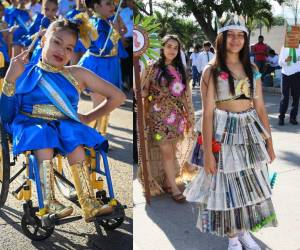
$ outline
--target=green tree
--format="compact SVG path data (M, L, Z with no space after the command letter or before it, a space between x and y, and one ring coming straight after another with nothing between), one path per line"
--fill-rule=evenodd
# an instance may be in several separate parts
M205 38L204 34L200 28L195 22L181 18L176 17L174 10L172 6L164 5L164 14L158 11L154 11L154 16L156 17L157 21L160 25L159 36L162 37L168 34L175 34L179 37L183 44L185 49L188 50L192 47L197 43L202 43Z
M276 26L283 26L285 24L285 20L284 17L279 16L275 16L274 18L273 16L273 25Z
M182 6L178 7L178 12L184 16L188 16L193 13L193 15L202 29L204 33L209 40L213 42L216 38L217 32L216 18L219 19L224 12L237 12L237 14L242 15L247 17L247 23L249 29L251 30L257 26L258 24L267 26L269 29L271 26L273 21L273 17L271 9L271 4L266 0L221 0L217 1L213 0L172 0L176 3L182 3ZM277 2L282 3L282 0Z

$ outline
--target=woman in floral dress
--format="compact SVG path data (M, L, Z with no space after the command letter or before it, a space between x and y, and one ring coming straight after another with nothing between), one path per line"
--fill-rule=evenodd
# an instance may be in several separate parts
M192 128L194 121L194 112L192 106L190 91L186 77L185 69L182 63L180 55L180 42L176 35L168 35L163 38L162 43L161 56L159 60L149 67L143 72L142 81L143 86L142 93L144 98L145 116L145 123L147 130L146 138L147 154L149 165L149 172L150 190L152 195L160 194L162 190L171 194L173 199L177 202L184 202L185 198L182 194L177 185L175 180L179 173L180 166L178 158L185 158L177 154L178 146L181 146L188 130L192 132Z

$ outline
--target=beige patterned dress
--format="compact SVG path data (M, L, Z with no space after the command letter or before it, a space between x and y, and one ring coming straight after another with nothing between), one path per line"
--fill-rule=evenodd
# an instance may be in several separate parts
M187 159L189 151L192 146L192 135L194 120L194 111L192 103L191 95L189 86L182 83L182 79L180 74L173 66L169 65L168 69L173 79L169 85L163 77L160 85L157 78L161 71L156 66L151 66L143 72L142 81L142 86L149 85L149 91L148 97L144 98L144 111L145 115L144 120L145 126L146 150L148 166L150 189L151 195L157 195L163 193L162 188L165 178L165 174L162 163L159 145L163 143L171 143L177 154L173 156L176 163L176 167L177 176L180 176L181 170ZM142 176L140 170L140 178L143 184Z

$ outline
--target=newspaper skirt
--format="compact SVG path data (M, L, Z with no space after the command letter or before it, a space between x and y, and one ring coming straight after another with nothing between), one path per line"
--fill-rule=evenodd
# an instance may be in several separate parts
M265 141L269 136L259 119L255 109L251 109L244 112L236 113L216 109L214 113L214 139L220 143L220 151L214 154L217 162L217 174L206 174L203 167L201 167L199 173L184 191L187 201L199 204L199 215L197 223L197 227L203 232L207 232L220 236L230 235L238 233L245 230L250 231L256 231L262 227L267 226L276 226L277 222L276 217L271 199L271 188L269 183L267 162L270 160L265 145ZM193 163L201 166L203 162L201 145L196 142L191 158L198 158Z

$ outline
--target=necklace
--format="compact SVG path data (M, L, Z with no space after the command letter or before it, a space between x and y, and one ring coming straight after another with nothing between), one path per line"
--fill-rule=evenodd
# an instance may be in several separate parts
M63 68L58 68L44 62L43 62L40 60L37 65L37 66L46 71L49 72L55 73L60 72L63 70L64 70L64 66Z

